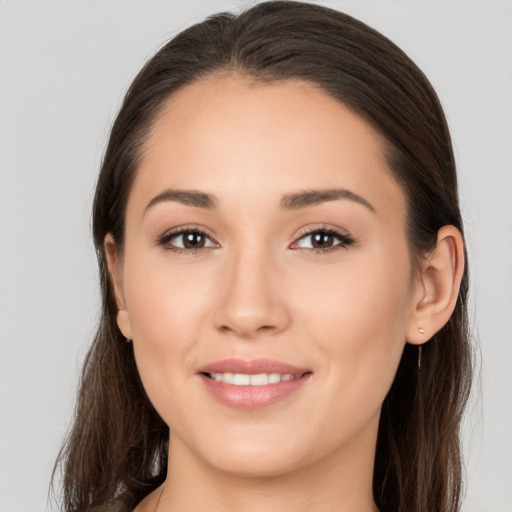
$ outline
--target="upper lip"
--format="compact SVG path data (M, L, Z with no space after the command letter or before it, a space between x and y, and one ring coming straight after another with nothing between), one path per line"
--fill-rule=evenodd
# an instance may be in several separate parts
M300 376L306 373L310 372L310 370L279 361L275 360L261 358L261 359L246 360L233 358L216 361L199 368L198 373L206 373L210 374L217 373L237 373L253 375L264 373L270 373L291 374Z

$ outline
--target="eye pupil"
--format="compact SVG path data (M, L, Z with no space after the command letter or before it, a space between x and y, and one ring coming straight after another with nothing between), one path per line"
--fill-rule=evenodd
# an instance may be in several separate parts
M326 233L318 232L313 235L313 247L318 248L325 248L323 247L328 246L332 245L333 241L333 236L334 235Z
M183 243L185 248L196 248L204 246L205 240L201 233L193 232L189 232L183 235Z

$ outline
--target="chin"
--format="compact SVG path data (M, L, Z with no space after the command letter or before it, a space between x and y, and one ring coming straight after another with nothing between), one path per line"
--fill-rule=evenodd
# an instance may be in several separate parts
M251 478L258 478L279 476L298 469L309 462L307 454L301 452L300 447L303 443L293 443L275 439L271 442L267 439L257 440L253 438L216 444L215 446L204 447L202 454L203 459L210 465L223 472L236 476Z
M226 456L225 455L218 457L211 462L212 465L222 472L230 474L234 476L245 478L270 478L280 476L295 470L301 467L297 460L292 460L282 453L276 456L276 454L262 453L261 450L259 454L241 456L234 454Z

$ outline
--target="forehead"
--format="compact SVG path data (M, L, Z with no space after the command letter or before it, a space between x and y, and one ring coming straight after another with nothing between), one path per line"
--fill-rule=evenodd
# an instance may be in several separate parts
M257 205L262 200L278 202L278 196L292 190L325 187L343 187L363 196L371 196L379 204L387 201L403 209L404 198L401 189L391 174L384 155L385 141L368 123L342 103L309 82L293 80L264 84L253 82L246 78L230 75L204 79L187 86L173 94L164 105L148 136L134 186L138 195L150 200L151 196L166 188L193 188L207 191L217 196L238 197Z

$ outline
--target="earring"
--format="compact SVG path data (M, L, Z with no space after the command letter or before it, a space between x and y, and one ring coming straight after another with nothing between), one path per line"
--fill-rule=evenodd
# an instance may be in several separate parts
M125 343L131 343L132 341L132 340L127 338L125 341L127 342Z
M422 345L419 345L418 350L418 370L421 370L421 363L422 349Z
M424 334L425 332L424 328L420 327L419 326L418 331L420 334Z

